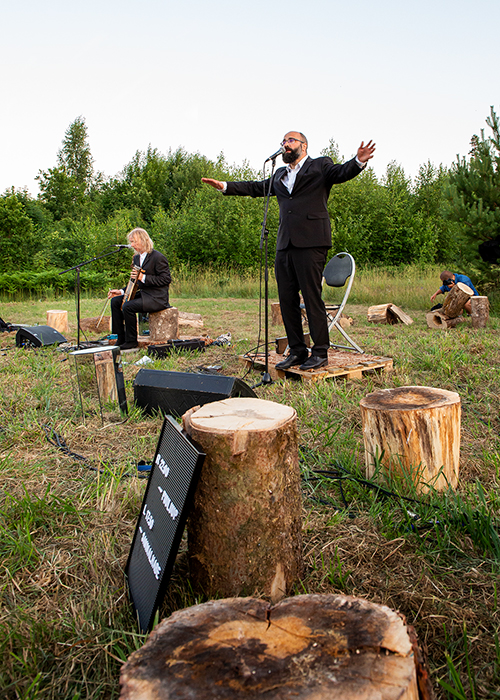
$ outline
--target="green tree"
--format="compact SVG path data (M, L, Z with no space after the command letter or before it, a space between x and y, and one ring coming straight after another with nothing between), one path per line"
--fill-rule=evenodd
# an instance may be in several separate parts
M36 242L33 223L26 213L22 204L15 195L0 198L0 235L2 239L2 267L4 271L27 270L31 268L33 255Z
M492 136L485 137L484 130L471 138L471 150L467 157L460 158L451 166L450 185L447 191L447 201L446 214L449 219L459 224L463 240L462 251L463 262L468 264L468 273L474 272L484 284L498 285L500 281L500 126L498 118L492 105L490 115L485 121L492 131Z
M66 130L62 146L57 157L57 166L46 171L40 171L36 179L39 181L40 199L51 213L55 220L60 220L66 217L75 218L82 215L86 203L90 201L90 195L94 186L94 179L93 160L88 142L87 129L84 118L80 116Z

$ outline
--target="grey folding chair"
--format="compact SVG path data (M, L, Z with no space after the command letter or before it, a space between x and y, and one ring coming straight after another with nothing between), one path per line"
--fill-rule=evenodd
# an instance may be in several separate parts
M331 347L349 350L354 350L360 353L364 352L349 336L339 322L341 315L349 296L353 282L356 268L354 259L348 252L341 252L334 256L326 265L323 272L323 286L325 283L329 286L338 288L345 287L343 299L339 304L329 304L325 302L325 306L328 320L328 328L329 332L335 328L339 331L350 345L340 345L331 343Z

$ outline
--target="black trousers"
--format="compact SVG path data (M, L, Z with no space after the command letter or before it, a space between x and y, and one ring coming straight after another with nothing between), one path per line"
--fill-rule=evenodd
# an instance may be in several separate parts
M327 357L328 349L330 344L325 306L321 296L322 284L322 275L328 252L328 248L297 248L290 245L286 250L277 250L275 261L275 274L277 282L281 311L289 346L292 354L299 355L305 354L307 349L303 333L299 292L302 292L311 336L313 341L312 354L322 357Z
M122 307L123 296L112 297L111 302L112 333L117 335L117 345L130 342L137 343L137 319L136 314L143 312L143 301L138 293L135 298L124 303Z

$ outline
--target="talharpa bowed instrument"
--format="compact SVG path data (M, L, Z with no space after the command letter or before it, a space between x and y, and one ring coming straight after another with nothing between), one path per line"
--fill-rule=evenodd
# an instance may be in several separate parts
M123 304L128 301L133 299L136 295L137 289L138 278L141 273L145 273L145 270L138 266L133 264L132 268L132 272L137 270L137 276L135 277L131 276L129 280L126 288L124 294L121 306L123 309Z

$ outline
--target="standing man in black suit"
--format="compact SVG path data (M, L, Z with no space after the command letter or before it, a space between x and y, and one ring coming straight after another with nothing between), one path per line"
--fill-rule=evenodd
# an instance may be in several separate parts
M307 139L301 132L291 131L286 134L282 142L284 167L277 169L271 181L223 182L209 178L201 178L203 182L228 195L260 197L266 196L270 185L272 194L278 198L280 217L276 249L275 272L282 315L291 354L286 359L276 364L276 368L284 370L299 364L301 370L316 369L328 363L329 334L324 303L321 296L322 276L331 242L331 227L327 207L328 198L332 186L352 179L360 173L374 154L375 144L369 141L366 145L362 142L354 158L343 164L334 164L330 157L311 159L307 154ZM314 344L309 357L303 334L299 291L303 295L310 331Z
M122 304L125 290L113 289L109 291L108 296L111 300L112 333L117 335L117 343L123 351L138 347L137 334L137 313L146 313L159 311L169 307L169 286L171 282L171 275L168 262L164 255L154 249L154 244L146 231L141 228L135 228L128 234L127 238L135 253L132 264L142 271L132 269L131 278L137 279L137 291L134 298Z

